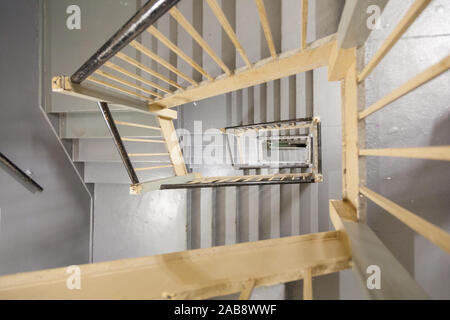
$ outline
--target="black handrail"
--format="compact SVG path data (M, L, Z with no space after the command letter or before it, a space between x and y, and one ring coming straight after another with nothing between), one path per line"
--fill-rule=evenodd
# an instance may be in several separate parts
M181 0L149 0L124 26L120 29L90 58L72 75L71 80L74 83L79 84L92 74L106 62L138 36L145 30L154 23Z
M225 131L235 129L251 129L259 127L274 125L279 124L283 124L287 123L288 124L300 122L308 122L313 121L313 117L308 117L304 118L298 118L286 120L282 120L267 122L254 124L246 125L240 125L236 126L226 127L222 130Z
M187 189L210 188L230 187L249 186L253 186L276 185L286 185L295 184L314 183L316 178L311 174L310 176L298 177L293 180L292 179L280 180L270 180L269 176L265 181L248 181L226 182L195 183L173 184L164 184L160 186L160 190L181 189Z
M28 175L17 166L3 154L0 151L0 166L17 181L21 184L28 190L33 193L42 192L44 189Z
M98 102L99 106L105 121L112 136L117 149L133 185L139 184L139 180L133 167L127 152L120 135L113 118L107 103L105 102Z

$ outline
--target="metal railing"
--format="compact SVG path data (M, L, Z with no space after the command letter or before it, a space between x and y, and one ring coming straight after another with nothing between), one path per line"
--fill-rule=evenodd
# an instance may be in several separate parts
M173 167L176 176L188 176L178 141L173 139L174 131L173 124L165 121L176 118L176 112L168 108L192 98L177 98L176 95L200 88L201 94L196 100L221 93L222 87L232 92L233 88L225 84L216 86L217 93L209 90L152 51L135 39L145 31L167 47L206 79L207 83L212 85L220 81L229 81L236 71L230 70L192 25L176 7L179 0L150 0L90 58L70 77L54 77L53 82L53 91L78 96L99 101L99 106L132 184L131 190L143 190L137 172ZM289 60L308 61L307 57L311 55L308 51L315 50L324 54L318 53L320 62L308 63L316 67L325 61L322 57L330 47L331 38L309 47L306 41L308 8L308 0L302 0L302 36L299 50L282 57L275 47L264 3L262 0L256 0L256 9L260 19L272 60L269 65L253 64L249 59L229 21L216 0L205 0L237 51L244 60L249 73L253 72L261 65L270 73L273 63L286 61L283 65L285 75L301 72L301 64ZM154 130L161 130L172 165L141 168L134 168L123 142L145 140L121 138L117 125L144 127ZM220 67L226 75L215 79L188 55L154 26L155 22L167 12L199 45ZM158 128L143 125L115 122L109 108L108 103L113 103L142 112L148 112L156 114L160 123ZM295 183L321 181L321 165L316 156L315 170L310 177L285 175L281 177L274 175L267 178L249 179L239 179L235 177L231 181L223 181L212 185ZM155 71L121 51L128 46L134 48L136 52L148 57L191 85L188 89L181 84ZM134 72L128 70L111 61L112 58L116 58L144 73L159 79L164 85L157 84ZM263 83L269 81L263 73L259 72L258 82ZM243 81L233 81L243 88L252 84ZM94 88L80 85L86 81L95 84ZM320 149L320 138L313 141L318 144L314 150ZM133 83L122 76L137 80L140 84ZM240 73L244 80L251 77ZM195 183L195 187L204 185L204 183ZM297 70L293 70L292 66L300 65ZM176 103L167 102L167 99L173 99ZM113 74L108 70L116 71L117 75ZM317 133L320 137L320 124ZM100 87L108 90L101 92ZM279 71L279 63L275 68ZM107 69L100 70L104 65ZM277 77L283 77L281 72Z
M118 31L91 57L72 75L70 79L73 84L80 84L87 79L97 84L106 86L111 89L146 100L149 98L139 94L103 81L99 79L92 78L91 75L95 73L112 80L147 93L156 97L162 98L161 94L141 87L106 72L99 70L99 68L105 65L112 69L152 86L161 91L170 92L162 87L122 68L109 61L112 57L117 55L122 56L120 50L129 44L153 24L162 16L179 2L179 0L150 0ZM136 172L140 172L165 168L173 168L175 165L169 165L140 168L134 168L130 156L136 157L147 156L158 156L165 155L170 156L170 153L147 153L129 154L125 148L124 141L135 142L158 143L167 143L167 141L163 141L151 139L140 139L122 138L117 127L117 125L143 128L162 131L160 127L148 126L141 124L126 122L115 121L106 101L99 101L98 105L109 130L121 159L129 177L132 185L138 185L140 182ZM138 61L130 60L130 62L138 64Z
M228 147L235 169L239 170L246 169L256 169L269 168L278 170L281 169L301 169L302 173L284 173L262 174L228 176L208 177L199 177L183 183L177 184L162 184L160 189L205 188L211 187L213 188L222 187L245 186L295 184L320 182L323 180L322 173L321 138L321 121L317 118L302 118L296 119L286 120L230 127L221 129L222 133L227 135ZM264 150L263 143L257 138L269 139L274 137L275 131L283 135L275 137L286 141L290 137L300 137L306 141L306 145L303 149L307 154L304 163L298 159L292 159L292 161L281 161L279 155L272 156L269 161L259 159L250 163L245 163L250 152L254 155L265 154L268 150ZM248 150L245 146L244 140L254 132L252 136L258 145L256 150ZM236 142L230 143L230 138L236 140ZM297 130L304 130L301 134ZM232 146L238 146L234 148Z
M41 186L26 173L22 170L9 159L2 153L0 151L0 167L4 169L7 173L28 190L33 193L41 192L45 189Z

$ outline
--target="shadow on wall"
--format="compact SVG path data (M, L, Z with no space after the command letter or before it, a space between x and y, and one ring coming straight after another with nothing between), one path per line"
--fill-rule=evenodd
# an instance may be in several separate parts
M450 176L449 163L444 161L413 159L375 157L377 158L368 158L367 166L370 170L370 187L384 196L427 221L445 230L450 232L450 217L448 213L450 207L449 186ZM427 292L432 298L445 299L449 298L448 283L449 279L444 275L450 264L450 258L444 251L421 236L394 217L376 205L368 201L368 214L369 224L395 256ZM417 136L409 138L411 146L437 146L450 145L450 111L443 110L442 116L434 118L427 138L423 139L421 127L416 122ZM395 139L392 144L399 143Z

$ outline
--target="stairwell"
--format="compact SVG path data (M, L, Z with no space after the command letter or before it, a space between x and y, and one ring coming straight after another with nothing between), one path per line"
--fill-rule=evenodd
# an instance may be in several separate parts
M329 198L341 198L340 164L341 156L340 89L338 83L328 83L326 68L316 70L179 107L176 127L189 130L192 144L182 149L190 172L200 172L205 176L234 174L277 173L266 169L236 171L229 165L218 164L204 165L202 157L205 148L216 146L224 150L224 158L229 157L224 138L207 130L232 126L313 116L321 117L323 123L324 165L324 182L320 184L256 186L160 191L140 196L128 196L129 179L96 103L65 96L52 94L47 97L46 111L54 118L53 122L84 183L89 187L94 198L93 262L230 244L303 234L329 230L327 202ZM51 20L46 29L49 70L47 76L50 84L50 76L56 74L70 74L141 6L140 1L120 2L103 0L79 2L89 18L80 31L69 31L52 25L64 25L66 1L49 1L46 11ZM220 4L252 62L267 58L270 54L253 0L221 0ZM245 65L239 54L229 49L232 44L205 1L197 0L184 0L177 6L231 70ZM296 0L265 1L277 53L300 47L301 3ZM157 28L215 78L223 71L168 14L157 23ZM343 1L318 0L310 4L308 42L336 32ZM202 80L201 75L149 35L141 36L141 41L160 56L197 81ZM302 282L255 289L252 299L291 299L301 297ZM318 299L338 297L340 275L335 274L314 279ZM152 126L158 123L154 116L127 110L111 105L115 121L132 122ZM164 144L124 141L128 153L164 153L168 150ZM134 139L161 139L159 132L141 128L118 126L122 137ZM127 54L172 80L177 80L176 75L132 49ZM152 157L130 157L135 168L171 163L168 156ZM141 181L148 181L173 175L172 168L138 172ZM301 171L299 169L282 169L284 173ZM108 25L99 25L96 21L108 21ZM158 78L148 77L152 81L162 84ZM162 203L167 200L169 208Z
M82 16L82 30L66 29L68 0L44 0L32 4L21 1L13 5L5 4L4 30L15 26L4 57L2 65L8 80L3 87L4 103L9 108L2 122L2 148L45 187L45 191L37 196L23 196L25 190L3 173L1 177L3 187L0 207L1 255L0 274L46 269L75 264L144 256L330 230L328 199L342 199L340 84L327 81L327 69L323 68L179 107L176 126L188 135L179 135L189 170L208 176L264 173L268 170L234 170L230 164L201 162L213 148L224 151L223 158L228 158L224 137L211 129L308 116L320 117L322 125L323 183L296 185L251 186L203 189L154 191L138 196L129 195L129 179L96 103L51 93L50 82L52 75L70 75L146 1L78 0ZM368 133L364 139L369 149L401 146L448 145L448 73L400 99L366 122ZM366 106L374 103L448 53L448 4L443 0L434 0L365 82ZM418 213L422 217L448 230L448 197L445 191L448 184L447 163L442 161L432 165L426 160L368 158L367 163L367 186ZM432 298L448 297L448 280L444 277L450 256L369 201L367 224ZM252 62L271 56L257 16L254 0L220 0L219 3L230 21ZM245 65L239 54L228 49L232 44L203 0L182 0L178 7L231 70ZM300 41L301 12L299 0L265 0L277 52L298 48ZM166 144L153 142L163 138L153 129L118 125L135 168L169 164L167 155L145 156L141 153L167 153ZM314 299L361 299L361 290L351 270L313 278ZM308 42L335 32L343 2L334 0L310 1ZM214 77L223 73L221 68L167 15L157 23L159 29ZM381 28L373 31L360 54L367 64L414 0L402 2L390 1L383 15ZM301 299L302 281L254 290L252 299ZM147 34L139 40L197 82L203 77L160 43ZM115 120L157 127L158 121L154 116L110 105ZM187 82L131 48L126 48L126 54L170 79L188 87ZM137 172L141 182L174 175L172 168ZM137 72L130 64L115 58L113 62L130 71ZM163 85L158 79L141 72L141 76ZM40 19L41 4L45 13L44 19ZM37 38L40 22L44 28Z
M328 83L326 70L317 70L305 73L180 107L183 127L194 133L191 137L192 144L183 151L191 163L190 169L206 176L215 174L231 175L263 173L278 173L267 169L235 171L231 166L217 165L201 165L203 153L213 146L229 153L225 139L211 132L210 129L305 117L318 116L325 119L323 143L332 148L325 152L325 176L330 179L321 184L253 186L190 190L188 194L189 223L188 248L192 249L310 233L329 230L326 208L319 208L319 188L325 190L328 196L340 196L340 89L336 84ZM238 1L234 4L222 0L222 6L229 16L235 13L236 32L251 60L256 61L266 58L270 55L253 1ZM300 36L300 3L296 1L272 1L265 3L277 51L285 51L298 47ZM301 295L302 284L298 282L266 288L256 288L251 299L288 299L297 298ZM203 24L208 26L207 36L221 30L214 17L204 7ZM328 29L310 30L308 41L334 33L337 28L338 19L334 26L329 24ZM209 36L216 52L226 52L227 38L223 33L222 38ZM328 281L327 290L321 290L325 295L337 289L338 276L330 275L314 282ZM238 54L233 57L221 57L239 67L244 63ZM329 7L334 16L342 7L334 2L335 7ZM316 20L315 8L311 8L310 21ZM283 169L283 173L300 172L299 169ZM322 22L324 10L317 16ZM314 90L314 84L320 84L320 90ZM329 286L330 280L333 276L335 285ZM324 5L327 1L318 1L317 5Z

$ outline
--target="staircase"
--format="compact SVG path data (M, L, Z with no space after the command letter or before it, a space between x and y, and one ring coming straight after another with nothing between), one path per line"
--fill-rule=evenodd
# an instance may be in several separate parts
M202 248L324 231L328 231L328 208L323 213L319 207L319 189L340 189L339 181L328 182L327 162L324 158L325 184L281 185L194 189L176 192L185 193L186 223L186 249ZM179 107L177 127L189 130L193 144L182 149L189 172L201 172L204 176L267 173L278 173L264 169L236 171L229 165L204 165L198 157L210 144L216 144L226 151L225 140L207 134L209 129L315 116L326 118L323 137L324 145L327 138L340 130L340 116L327 118L327 104L339 105L340 101L327 101L327 95L336 94L336 88L326 80L327 72L320 69ZM82 179L89 187L93 196L96 184L128 185L130 181L96 103L69 97L53 94L48 99L46 109ZM111 4L107 0L85 2L83 10L105 15L97 20L112 22L106 26L95 25L95 21L88 20L89 38L81 31L47 31L51 38L49 49L54 55L46 83L50 83L51 75L71 73L138 9L142 4L124 6L122 2ZM252 63L267 58L270 54L259 20L254 0L218 1L234 28ZM232 44L206 3L201 0L183 0L177 7L193 25L230 69L242 67L244 63L239 54L229 49ZM277 53L300 47L301 2L297 0L270 1L265 3ZM223 72L220 68L168 15L158 21L157 28L168 37L215 78ZM322 1L310 3L310 26L320 22L321 30L309 29L308 41L336 32L338 20L325 22L325 15L335 16L342 7L341 1ZM285 299L298 298L303 290L299 282L255 289L251 299ZM197 81L202 79L200 75L156 40L142 39L160 56ZM154 116L127 110L111 104L114 120L156 126L158 122ZM166 144L124 141L128 153L167 153ZM119 126L122 138L161 139L160 132L143 128ZM130 157L135 168L171 164L168 156ZM173 168L138 172L139 181L147 181L173 176ZM160 65L134 52L129 55L175 81L176 76ZM55 25L63 23L60 16L52 13L62 10L64 5L51 0L47 9ZM299 173L302 169L283 169L281 173ZM77 41L83 44L74 51L72 43ZM315 82L320 82L321 92L314 90ZM59 58L69 55L77 58L70 60ZM129 194L123 194L123 198L130 202ZM321 6L327 10L316 10L315 6ZM140 202L140 196L130 201ZM319 218L319 212L326 216ZM94 202L94 214L97 207ZM320 284L317 278L315 286ZM158 79L151 80L160 83Z
M120 183L129 184L130 181L108 130L100 113L84 113L62 114L60 118L60 138L73 140L73 161L84 163L84 182L89 183ZM168 153L166 145L161 143L153 143L126 141L124 143L129 154L133 155L145 153ZM113 113L113 117L117 121L131 122L145 125L158 126L157 121L154 116L133 112L118 111ZM131 139L161 139L160 133L154 130L142 128L122 127L118 126L121 136ZM162 156L130 156L135 168L164 165L171 165L168 155ZM140 181L148 181L173 175L172 168L137 172Z
M312 184L298 185L250 186L206 189L192 189L188 191L189 226L188 231L188 248L193 249L311 233L319 231L318 200L318 185ZM285 120L302 117L322 116L323 104L313 105L314 98L320 99L319 94L332 94L337 91L327 83L326 72L309 72L202 101L180 107L182 118L182 127L194 133L191 137L193 145L184 149L189 169L194 172L201 172L204 176L213 175L247 175L263 173L279 173L272 170L265 169L236 171L231 166L217 165L200 165L202 152L214 145L228 151L225 139L207 133L209 129L252 124L269 121ZM296 47L300 38L299 31L294 29L300 24L300 1L265 1L277 51L286 51ZM223 8L236 13L236 32L252 62L268 57L269 53L256 11L254 1L236 1L236 7L226 7L222 1ZM264 288L256 288L251 299L289 299L298 298L302 291L302 282ZM203 23L208 26L208 35L221 30L215 28L215 16L209 15L205 6ZM223 52L228 44L226 34L222 38L210 36L217 52ZM240 56L231 57L221 56L223 60L234 64L238 67L243 65ZM322 92L313 92L313 79L321 84ZM336 118L326 123L339 129L340 119ZM298 173L302 169L284 169L280 173ZM198 136L202 134L204 143L198 143ZM259 30L261 37L253 37ZM340 101L334 101L334 105L339 106ZM313 31L309 38L314 39ZM208 62L204 58L203 65Z

